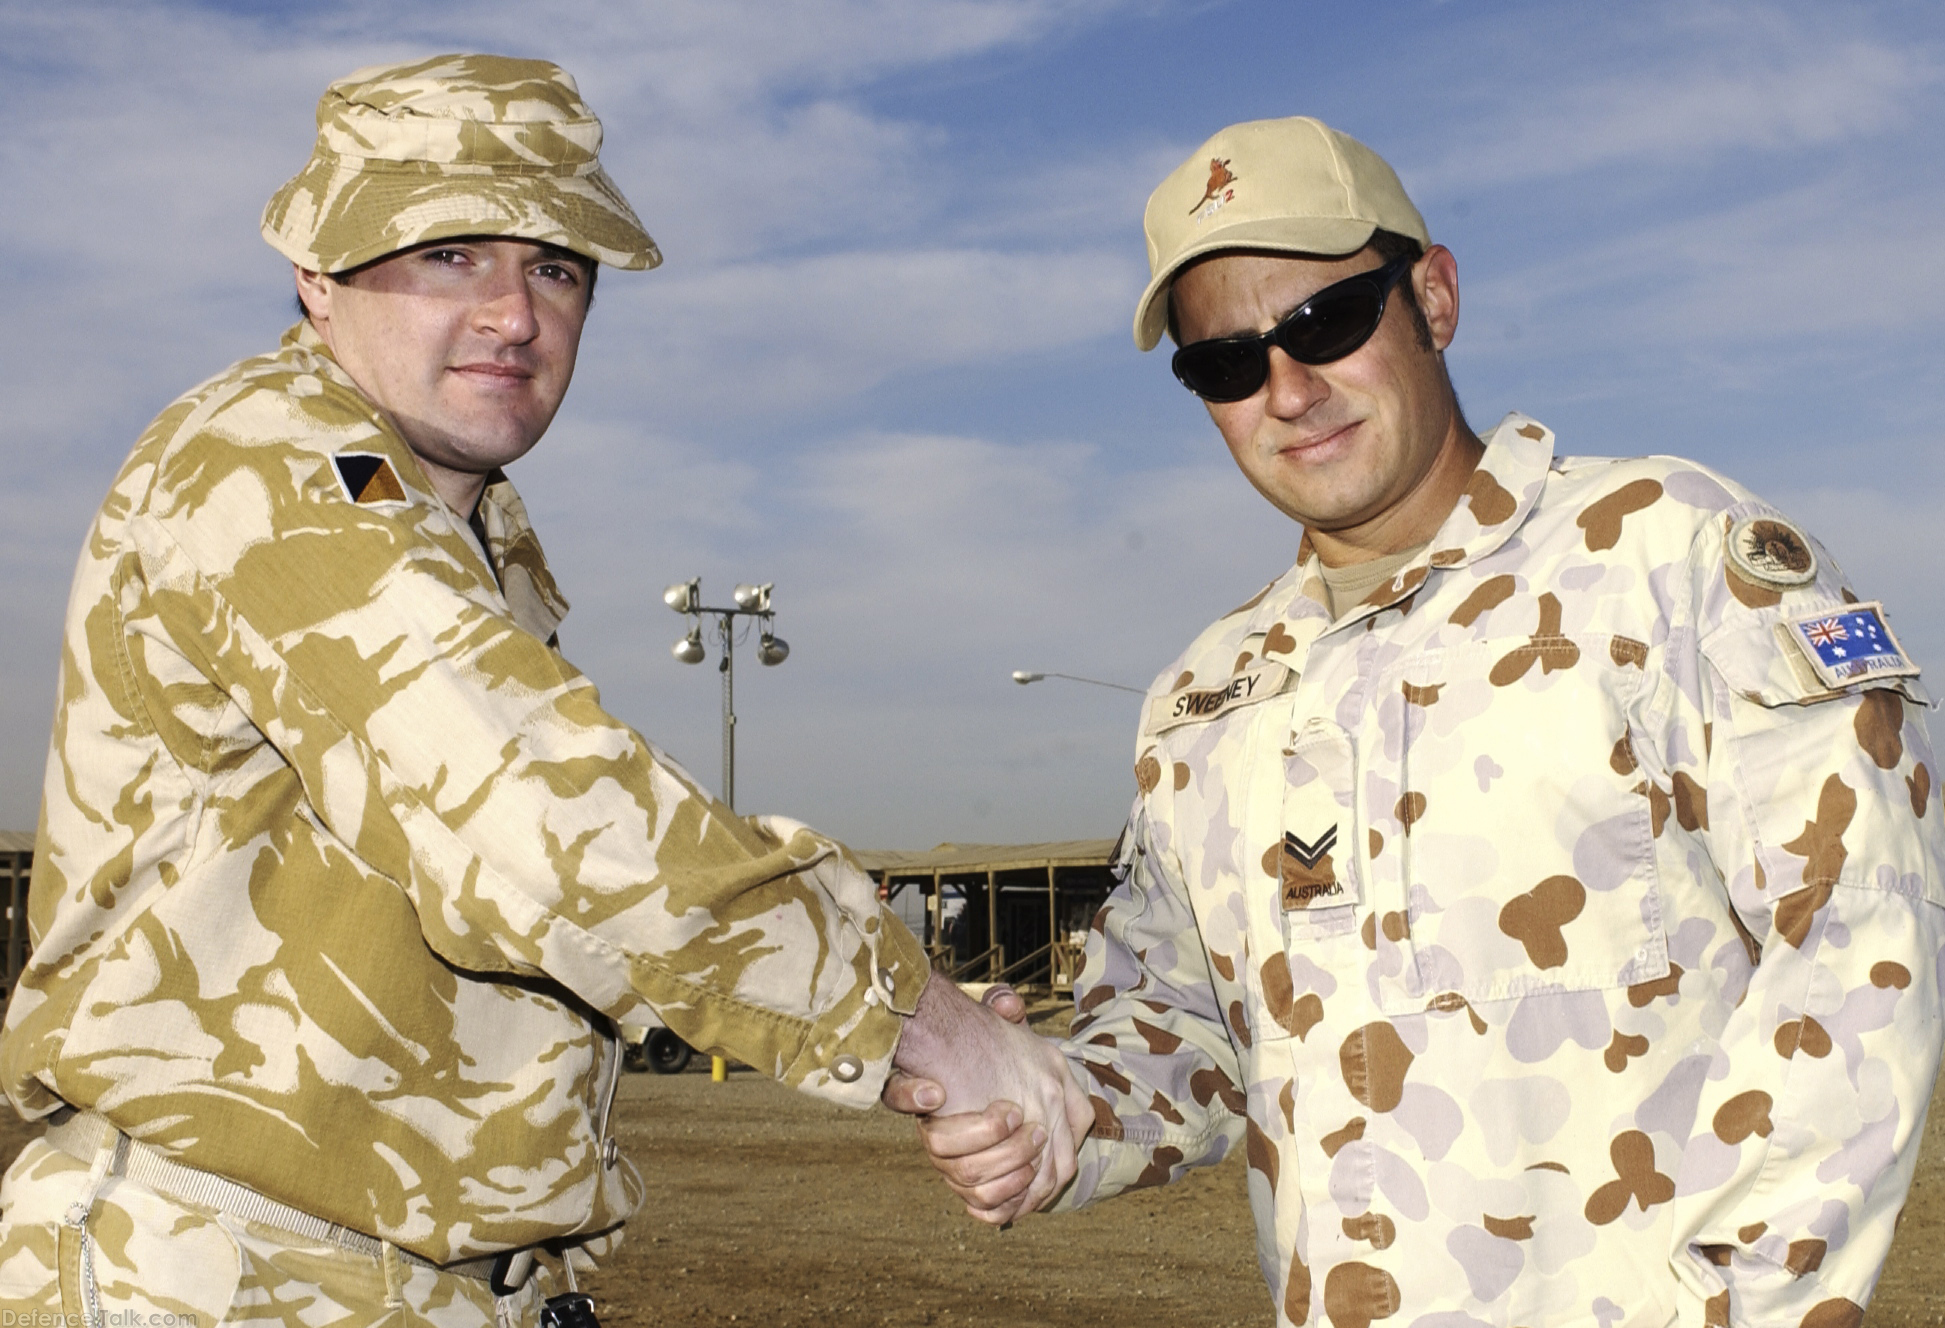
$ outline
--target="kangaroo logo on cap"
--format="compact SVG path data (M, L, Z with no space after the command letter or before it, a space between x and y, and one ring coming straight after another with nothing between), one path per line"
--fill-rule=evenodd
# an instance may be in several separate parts
M1200 213L1202 218L1212 215L1235 197L1231 187L1239 178L1229 169L1232 158L1211 158L1209 179L1203 197L1188 211L1192 217Z

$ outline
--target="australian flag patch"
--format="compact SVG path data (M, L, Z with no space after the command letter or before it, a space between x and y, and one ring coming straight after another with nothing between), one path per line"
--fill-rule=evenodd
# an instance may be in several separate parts
M1790 635L1819 679L1829 688L1836 689L1878 677L1916 675L1919 671L1897 641L1878 602L1865 602L1816 611L1787 621Z

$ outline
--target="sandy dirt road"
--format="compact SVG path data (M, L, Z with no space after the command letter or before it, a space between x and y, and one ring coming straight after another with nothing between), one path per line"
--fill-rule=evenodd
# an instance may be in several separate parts
M616 1116L623 1144L650 1182L650 1199L614 1263L591 1286L606 1328L648 1328L652 1325L957 1325L963 1328L1058 1328L1062 1326L1264 1328L1272 1322L1268 1296L1257 1270L1240 1160L1194 1174L1176 1186L1128 1195L1089 1211L1059 1218L1031 1218L1002 1233L970 1221L931 1173L914 1143L911 1123L883 1112L853 1113L787 1092L745 1069L713 1085L702 1061L686 1075L626 1075ZM1934 1110L1917 1183L1867 1327L1945 1326L1945 1260L1945 1111ZM8 1159L31 1132L6 1116L0 1151Z

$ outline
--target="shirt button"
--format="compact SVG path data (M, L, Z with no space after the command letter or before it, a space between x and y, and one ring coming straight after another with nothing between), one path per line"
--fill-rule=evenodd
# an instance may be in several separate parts
M860 1059L854 1055L846 1054L838 1057L833 1063L831 1072L838 1081L849 1084L860 1079L863 1073L863 1065Z
M618 1138L611 1136L604 1141L602 1148L602 1162L605 1169L612 1169L616 1166L619 1155Z

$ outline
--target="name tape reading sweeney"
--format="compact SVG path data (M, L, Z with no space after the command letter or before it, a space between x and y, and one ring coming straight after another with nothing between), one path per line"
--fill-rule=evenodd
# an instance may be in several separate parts
M1189 687L1169 693L1150 702L1148 730L1157 733L1182 724L1211 720L1224 713L1264 700L1281 692L1293 675L1287 665L1264 662L1213 687Z

